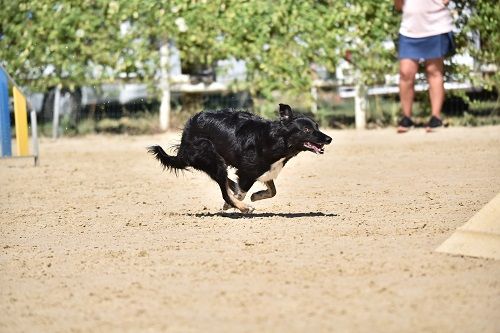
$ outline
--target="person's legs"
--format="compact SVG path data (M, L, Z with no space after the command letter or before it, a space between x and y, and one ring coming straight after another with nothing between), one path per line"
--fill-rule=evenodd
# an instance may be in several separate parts
M415 76L418 70L418 63L416 60L408 59L400 59L400 77L399 81L400 99L403 115L407 117L411 117L412 113L412 108L414 97L414 86Z
M444 69L443 58L439 58L435 59L426 60L425 65L425 69L429 86L429 95L431 106L431 113L433 117L441 118L441 111L443 103L445 98L444 81L443 73Z

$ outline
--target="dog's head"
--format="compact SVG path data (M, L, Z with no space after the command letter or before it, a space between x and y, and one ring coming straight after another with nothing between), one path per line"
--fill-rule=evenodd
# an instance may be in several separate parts
M310 118L303 115L294 115L290 106L285 104L279 104L279 114L281 123L285 126L288 138L287 140L289 148L299 151L311 151L317 154L324 154L324 145L331 144L332 138L320 131L317 123Z

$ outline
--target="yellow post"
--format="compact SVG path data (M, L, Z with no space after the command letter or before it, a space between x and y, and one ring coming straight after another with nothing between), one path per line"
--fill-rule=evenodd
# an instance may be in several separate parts
M29 156L28 137L28 129L26 104L26 99L18 89L14 85L13 89L14 105L15 127L16 136L17 144L17 150L18 156Z

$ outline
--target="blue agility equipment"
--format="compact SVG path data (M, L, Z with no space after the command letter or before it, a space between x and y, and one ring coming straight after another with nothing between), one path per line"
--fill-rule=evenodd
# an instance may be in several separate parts
M1 64L0 65L0 159L16 157L34 157L35 166L38 165L38 142L37 127L36 112L27 99L25 93L23 92ZM11 123L9 95L9 82L12 87L13 97L13 104L16 145L17 156L12 156L12 142ZM27 118L28 109L30 109L31 126L32 136L32 148L33 154L29 156L28 128L29 130Z
M11 125L9 105L8 80L7 74L0 67L0 157L8 156L12 156L11 143Z

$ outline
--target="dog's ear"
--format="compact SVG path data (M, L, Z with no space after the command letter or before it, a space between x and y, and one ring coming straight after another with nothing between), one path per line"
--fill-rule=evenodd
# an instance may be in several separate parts
M285 121L285 122L291 120L292 118L292 110L290 106L286 104L281 104L280 102L279 106L279 110L280 120Z

